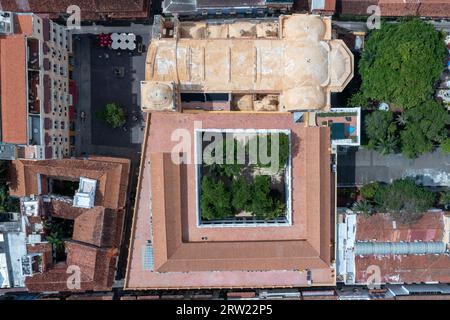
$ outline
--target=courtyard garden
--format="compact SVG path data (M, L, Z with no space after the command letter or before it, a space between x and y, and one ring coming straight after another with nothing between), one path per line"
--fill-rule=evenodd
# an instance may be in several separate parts
M277 140L278 146L278 154L273 154L279 164L274 167L259 155L265 151L268 158L272 157L271 153L273 140L271 134L259 134L252 138L257 150L257 156L249 141L242 141L237 134L230 143L233 147L231 152L224 142L222 146L223 150L222 155L223 159L222 163L211 163L205 156L200 167L201 180L200 195L201 218L205 221L230 220L248 220L285 221L287 214L287 198L286 189L290 150L290 136L285 133L280 133ZM238 152L239 148L244 151L243 158L239 161ZM203 151L208 145L203 143ZM213 151L212 156L217 155Z

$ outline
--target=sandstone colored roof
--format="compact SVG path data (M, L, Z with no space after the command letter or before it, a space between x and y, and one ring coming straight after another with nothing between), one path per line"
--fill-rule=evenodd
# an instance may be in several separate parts
M155 39L150 42L147 58L146 81L173 82L178 84L180 92L250 92L281 93L282 111L318 109L326 109L330 107L330 92L341 92L353 76L353 55L341 40L331 40L331 19L313 15L294 15L280 17L279 21L264 22L236 21L232 23L219 25L202 22L180 24L180 37ZM245 37L246 32L252 34Z

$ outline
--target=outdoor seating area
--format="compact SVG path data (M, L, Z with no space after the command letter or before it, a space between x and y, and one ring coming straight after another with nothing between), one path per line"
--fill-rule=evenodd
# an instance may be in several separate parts
M101 34L97 36L98 44L100 47L109 48L115 50L128 50L132 51L136 50L138 46L137 41L137 36L133 33L114 33L110 34Z

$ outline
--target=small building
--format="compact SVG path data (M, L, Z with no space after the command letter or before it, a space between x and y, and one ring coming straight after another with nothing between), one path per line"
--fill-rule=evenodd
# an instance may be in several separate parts
M310 4L310 12L314 14L332 15L335 13L336 7L336 0L309 0Z
M369 284L380 285L385 284L450 283L450 276L449 232L449 216L444 212L426 212L419 220L412 224L402 224L394 220L387 214L375 214L368 218L349 212L339 214L338 231L337 276L340 281L348 284L365 285Z

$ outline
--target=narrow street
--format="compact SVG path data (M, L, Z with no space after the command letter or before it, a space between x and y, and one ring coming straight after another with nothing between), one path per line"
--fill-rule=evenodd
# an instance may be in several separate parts
M424 155L414 160L409 159L400 154L394 155L383 156L374 151L363 149L357 151L353 150L340 153L338 157L338 186L342 187L347 186L360 186L370 182L376 181L388 183L396 179L411 177L417 179L417 182L429 187L442 186L450 187L450 155L445 155L438 151Z

